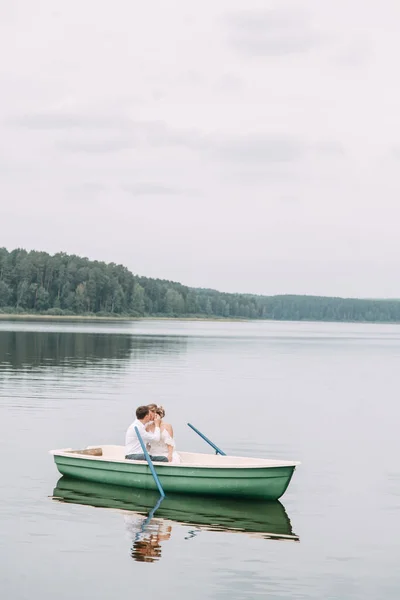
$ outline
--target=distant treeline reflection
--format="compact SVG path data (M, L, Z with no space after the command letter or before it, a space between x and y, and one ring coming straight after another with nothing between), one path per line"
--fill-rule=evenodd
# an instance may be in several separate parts
M51 315L142 316L162 316L179 317L192 316L257 319L368 322L400 322L400 300L377 300L291 295L268 296L222 293L214 290L188 287L176 282L137 276L121 265L88 260L78 256L59 253L52 256L44 252L16 249L10 252L0 247L0 313L35 313Z
M113 334L96 334L77 332L44 332L22 331L0 331L0 364L7 364L16 369L63 365L64 363L68 364L68 368L81 366L88 363L103 361L113 361L113 366L117 367L137 355L162 353L168 345L168 352L181 351L185 346L185 340L181 338L172 341L165 338L135 337L131 335ZM110 368L110 362L106 364Z

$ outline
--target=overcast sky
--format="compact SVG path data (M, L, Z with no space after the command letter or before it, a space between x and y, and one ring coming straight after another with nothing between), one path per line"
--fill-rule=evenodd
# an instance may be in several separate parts
M292 293L400 298L400 128L399 37L400 7L399 0L207 0L195 3L184 0L35 0L1 0L0 5L0 246L68 252L127 265L134 273L181 281L189 285L267 294Z

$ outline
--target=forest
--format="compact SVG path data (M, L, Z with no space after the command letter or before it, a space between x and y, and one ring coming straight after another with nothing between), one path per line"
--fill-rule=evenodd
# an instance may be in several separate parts
M400 300L360 299L299 295L280 295L268 296L219 292L215 290L189 287L177 282L144 277L134 274L122 265L89 260L83 257L61 253L51 255L45 252L0 248L0 314L39 314L59 316L85 315L89 316L154 317L185 317L290 320L363 322L400 322Z

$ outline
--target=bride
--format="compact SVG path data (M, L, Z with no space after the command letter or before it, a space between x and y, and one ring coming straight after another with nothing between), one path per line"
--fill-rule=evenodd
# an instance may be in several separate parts
M165 415L165 411L163 407L152 404L148 407L160 416L161 420L160 422L161 438L159 442L151 442L150 451L151 455L164 456L168 457L168 462L175 464L181 463L181 459L178 453L175 449L175 443L172 425L163 422ZM151 432L154 431L155 426L153 421L146 429Z

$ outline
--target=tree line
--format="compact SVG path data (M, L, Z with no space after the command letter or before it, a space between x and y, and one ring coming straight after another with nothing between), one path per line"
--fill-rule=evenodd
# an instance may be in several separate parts
M8 252L6 248L0 248L0 313L33 313L55 315L132 316L195 317L257 319L368 322L400 322L400 300L377 300L291 295L262 296L258 295L225 293L210 289L192 288L173 281L142 277L131 272L123 265L93 261L83 257L61 253L50 255L45 252L16 249Z

